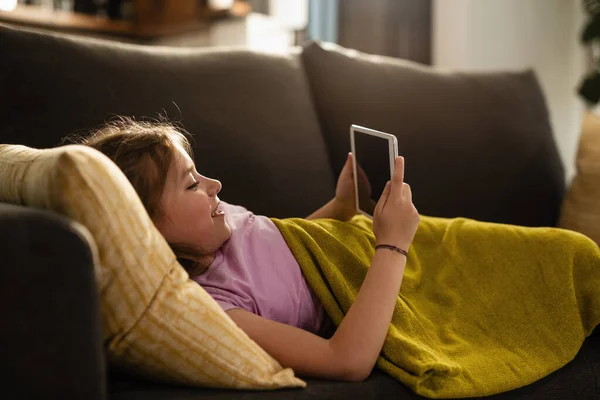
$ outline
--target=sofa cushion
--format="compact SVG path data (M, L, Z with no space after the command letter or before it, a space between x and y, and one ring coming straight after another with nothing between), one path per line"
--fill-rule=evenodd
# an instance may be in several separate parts
M559 227L578 231L588 236L600 245L600 118L595 114L587 113L584 118L576 159L576 174L571 183L562 206Z
M486 221L535 226L555 226L564 189L564 173L551 130L547 111L539 85L532 71L512 72L460 73L438 70L412 62L387 57L370 55L326 43L310 43L303 49L302 58L311 86L324 133L329 146L334 170L340 170L349 148L349 126L354 123L396 135L400 154L406 159L406 180L413 189L413 200L420 213L433 216L452 217L462 216Z
M198 168L223 183L223 197L256 213L277 217L305 216L335 196L335 181L298 53L270 54L236 48L220 49L190 49L143 46L56 34L44 34L0 25L0 48L3 52L0 67L0 111L0 142L26 145L38 148L53 147L67 134L95 128L116 114L137 117L156 117L159 113L181 123L195 138L194 151Z
M76 145L40 150L18 145L0 145L0 201L20 204L56 212L82 224L90 231L97 246L94 265L100 300L104 343L110 363L138 375L164 382L199 386L264 389L305 386L304 382L296 378L292 370L281 366L239 328L201 286L192 281L152 222L135 191L121 170L106 156L92 148Z

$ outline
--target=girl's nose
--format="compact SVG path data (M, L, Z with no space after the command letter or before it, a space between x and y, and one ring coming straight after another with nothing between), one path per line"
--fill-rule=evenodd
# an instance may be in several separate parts
M213 192L214 190L214 195L212 192L211 195L213 195L213 196L217 194L221 191L222 187L222 185L220 181L219 180L211 179L211 185Z

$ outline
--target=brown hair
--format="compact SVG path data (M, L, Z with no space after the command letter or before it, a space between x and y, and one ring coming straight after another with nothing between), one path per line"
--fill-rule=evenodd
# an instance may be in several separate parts
M146 210L153 221L162 216L163 211L160 204L160 199L163 192L169 168L173 165L176 144L180 144L193 160L193 152L185 130L162 117L155 121L138 121L133 118L121 116L84 136L76 135L69 135L62 140L61 144L74 143L89 146L98 150L107 156L119 167L130 182L140 198ZM189 245L174 243L169 244L180 262L190 275L195 275L206 268L192 259L201 255L198 250Z

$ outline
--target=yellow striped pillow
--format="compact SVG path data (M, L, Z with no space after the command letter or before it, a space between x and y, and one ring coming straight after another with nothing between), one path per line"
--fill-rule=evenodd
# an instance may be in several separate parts
M596 114L589 112L585 114L582 126L582 131L579 142L576 160L577 174L573 179L563 202L558 227L573 230L585 234L600 245L600 119Z
M104 344L111 363L147 378L170 383L214 387L266 389L307 386L288 368L283 368L237 326L203 288L189 278L164 239L154 226L135 191L119 168L108 158L96 150L80 145L70 145L53 149L40 150L18 145L0 145L0 201L15 203L53 211L71 218L82 224L91 232L97 247L96 275L100 296Z

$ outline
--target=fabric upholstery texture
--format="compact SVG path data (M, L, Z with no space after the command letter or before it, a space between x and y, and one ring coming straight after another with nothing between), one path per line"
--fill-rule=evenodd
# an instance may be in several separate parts
M600 245L600 119L596 114L588 113L584 117L582 132L580 137L578 150L576 158L576 174L572 181L562 206L559 226L567 229L571 229L587 235Z
M93 238L84 226L70 219L54 213L33 208L0 202L0 316L0 352L2 359L0 366L3 398L22 399L72 399L105 400L107 395L105 358L102 346L98 297L94 272Z
M530 226L556 226L564 189L564 172L554 141L542 92L533 71L510 72L460 73L440 70L401 59L366 54L329 43L312 42L303 49L302 57L329 150L333 169L341 170L349 145L349 127L353 123L396 135L400 154L406 158L405 180L413 187L414 202L420 213L442 217L467 217L479 220Z
M194 138L192 144L199 172L223 182L222 197L234 204L241 204L256 213L277 217L306 216L330 199L335 194L335 177L330 165L308 85L298 53L273 54L239 48L217 49L186 49L132 45L57 34L52 35L0 26L0 48L3 54L11 54L0 61L0 130L3 143L20 144L38 148L54 147L68 134L96 128L115 115L155 118L160 113L182 124Z
M97 150L79 145L64 146L54 149L40 150L18 145L0 145L0 201L24 205L52 211L77 221L90 231L97 246L94 265L99 294L104 345L111 363L135 374L166 382L202 386L265 389L305 386L304 382L296 378L292 370L283 368L243 332L199 285L192 281L150 219L129 181L113 162Z

